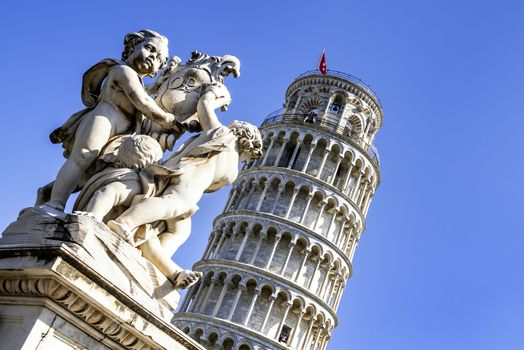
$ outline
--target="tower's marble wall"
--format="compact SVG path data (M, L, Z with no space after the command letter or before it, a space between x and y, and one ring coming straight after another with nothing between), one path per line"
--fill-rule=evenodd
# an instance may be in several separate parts
M371 144L382 123L382 112L378 99L363 83L348 75L333 72L325 76L310 71L296 79L288 88L284 108L268 116L260 128L264 141L264 156L244 166L231 191L223 213L216 218L206 251L194 268L204 273L202 281L190 290L175 318L175 324L210 349L325 349L338 319L336 313L343 291L352 273L352 263L355 251L365 227L365 218L380 180L378 153Z

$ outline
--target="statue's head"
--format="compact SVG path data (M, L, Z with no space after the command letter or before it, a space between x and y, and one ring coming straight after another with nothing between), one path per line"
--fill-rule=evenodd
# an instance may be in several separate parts
M122 53L122 60L134 68L139 74L153 77L161 69L166 65L168 58L168 38L152 30L145 29L140 31L127 34L124 39L124 49Z
M260 133L257 127L249 123L235 120L229 126L229 128L238 139L238 150L240 157L241 162L260 158L262 154L262 138Z
M156 163L162 158L163 153L160 144L153 138L146 135L132 135L125 138L118 149L117 158L117 167L129 168L138 170L143 168L148 165Z

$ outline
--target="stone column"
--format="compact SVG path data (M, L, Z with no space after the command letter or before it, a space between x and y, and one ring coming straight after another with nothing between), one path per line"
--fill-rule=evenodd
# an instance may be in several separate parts
M232 318L236 309L237 305L241 295L242 291L246 289L246 285L242 284L239 283L235 297L232 305L230 311L229 316L228 314L227 320L231 321Z
M297 139L296 144L289 162L288 161L287 167L288 169L291 168L295 160L297 154L301 146L302 141L301 139Z
M262 166L266 165L266 162L269 155L274 144L275 140L278 137L274 135L271 139L270 143L267 149L263 159L261 165Z
M302 170L300 171L305 173L309 164L310 160L314 150L316 147L316 143L311 142L313 143L310 144L310 148L307 155L306 160L302 169Z
M222 233L219 241L214 251L213 252L212 257L213 259L217 257L224 242L226 238L227 234L227 227L225 226L222 231Z
M252 185L245 204L243 209L247 209L251 201L254 194L254 191L257 189L258 185L256 180L252 180Z
M296 244L295 242L290 242L288 246L289 250L284 263L279 273L283 276L284 276L285 271L289 262L292 252Z
M281 238L281 235L277 233L275 237L275 241L273 245L271 253L267 262L264 268L264 269L268 269L271 264L273 257L277 248L279 242Z
M340 166L341 162L343 159L344 158L339 155L341 154L337 155L337 161L336 165L334 169L332 178L330 182L331 185L335 185L334 184L336 178L336 175Z
M346 95L346 99L344 103L344 106L340 115L339 123L337 127L343 130L342 128L346 127L343 124L345 120L347 124L347 118L344 118L345 115L349 105L347 99L348 99Z
M230 196L228 201L227 202L224 208L223 213L227 212L230 208L231 205L236 197L238 193L238 189L237 186L234 186L233 189L233 191Z
M297 108L298 108L301 101L302 95L299 95L295 105L292 111L292 114L296 114Z
M262 242L265 237L267 238L267 233L262 231L260 231L259 235L259 239L256 246L251 259L249 263L251 265L253 265L255 261L261 246Z
M242 201L243 195L247 189L247 187L249 183L250 182L246 180L243 184L243 185L240 191L239 196L238 202L235 205L234 210L239 210Z
M343 246L343 250L345 254L348 253L347 251L349 247L348 246L352 240L356 235L356 226L355 224L351 224L349 232L346 237L348 237L347 238L342 246Z
M326 282L330 276L330 273L333 266L332 264L329 264L327 267L325 276L324 277L318 290L317 294L320 296L322 295L323 290L326 283Z
M367 215L368 210L370 205L371 199L373 197L374 193L373 189L369 189L367 197L364 203L363 215Z
M343 217L341 220L341 224L340 229L336 237L335 238L335 245L338 247L340 247L341 240L343 243L343 240L345 229L346 222L348 221L347 217Z
M264 332L264 329L266 325L270 315L275 302L277 300L277 296L273 295L271 295L270 298L270 304L267 311L263 321L262 325L260 329L260 332Z
M325 303L329 303L330 299L330 297L332 294L337 283L339 276L341 276L336 271L333 277L330 282L332 283L328 284L329 288L326 288L326 292L323 296L323 298L327 298Z
M322 120L326 120L325 119L330 108L334 100L335 96L336 95L331 95L329 98L328 102L324 111L322 118Z
M220 293L215 306L212 313L212 317L216 317L217 313L220 308L223 301L223 299L228 289L229 284L229 280L226 278L223 285Z
M330 334L327 330L322 340L321 345L319 349L320 350L325 350L327 346L327 345L330 338Z
M288 219L289 216L294 204L294 202L298 193L300 189L296 187L293 189L293 193L291 197L290 202L288 206L288 208L286 212L285 218Z
M331 230L332 226L336 220L336 217L339 211L338 210L335 206L333 209L334 211L333 215L329 224L328 227L326 234L326 238L330 238L329 237ZM335 236L334 238L336 238Z
M356 249L359 243L359 237L357 236L355 241L352 247L348 258L352 262Z
M275 168L276 166L277 168L279 163L286 146L289 139L285 137L284 136L282 143L282 144L277 155L277 157L274 164Z
M305 314L305 312L301 310L299 310L299 313L297 318L297 322L292 333L289 338L290 339L288 343L290 345L292 345L295 337L298 336L299 332L299 329L301 321Z
M250 227L246 228L244 237L242 241L238 251L235 257L235 261L239 261L247 242L247 240L250 234Z
M362 171L360 168L358 176L355 183L355 187L353 189L352 193L349 193L348 196L354 201L355 201L357 193L358 193L358 189L360 185L360 181L362 176Z
M199 310L200 314L204 312L210 297L213 290L218 279L218 277L217 276L213 276L213 277L210 284L206 294Z
M312 329L316 321L316 317L313 315L311 315L311 318L309 324L308 329L304 338L303 337L304 341L300 344L299 348L302 349L306 349L307 346L309 342L311 342L310 338Z
M305 219L307 215L311 201L314 196L313 193L309 193L307 196L306 201L306 205L302 215L300 219L300 224L304 224Z
M197 283L190 287L190 288L187 293L181 306L179 310L179 312L187 312L188 307L191 300L192 298L194 301L194 295L198 290L202 283Z
M282 193L285 189L285 188L284 184L280 183L277 189L277 192L275 200L273 205L270 211L270 213L275 215L275 211L276 209Z
M218 237L219 230L214 230L213 231L210 237L210 242L207 247L201 259L202 260L206 260L211 253Z
M320 323L319 322L318 329L318 330L314 340L310 349L311 350L315 350L315 348L319 340L322 330Z
M264 200L264 199L271 184L270 185L269 181L266 181L264 185L264 187L258 202L256 207L255 211L260 211L260 209Z
M285 311L284 309L284 314L277 329L277 331L275 337L274 337L277 342L280 334L286 319L289 311L292 306L293 305L289 302L286 302L285 307L284 305Z
M194 300L193 298L193 302L190 307L190 311L189 309L188 312L196 312L196 309L198 301L199 300L202 293L206 284L205 281L205 274L202 278L197 291Z
M346 193L349 182L354 165L350 162L348 166L348 171L347 169L346 177L344 180L343 186L342 186L341 190ZM348 195L349 197L349 194Z
M252 298L249 306L248 311L244 320L242 324L245 326L246 326L248 322L251 317L254 307L255 303L259 296L261 292L261 289L257 287L258 288L255 288L253 297Z
M323 213L324 209L327 204L327 202L326 200L322 200L320 203L321 205L320 209L314 224L312 230L315 231L317 230L320 219Z
M231 251L234 243L234 241L236 238L236 237L240 231L240 227L235 227L235 228L230 236L230 241L228 245L225 253L226 253L225 257L226 256L229 251Z
M319 170L316 176L314 176L318 179L320 179L321 174L325 165L327 158L331 151L331 148L326 147L326 149L325 149L321 163L319 167Z
M308 283L307 288L310 289L313 281L321 263L322 259L319 255L318 258L318 260L316 265L314 269L313 270L311 277Z
M303 252L304 252L304 256L300 266L294 279L295 284L297 282L301 272L304 267L308 257L310 255L311 251L306 248Z
M362 206L364 199L365 198L367 189L369 182L366 180L364 183L364 187L362 189L361 193L362 193L358 199L358 206L362 211Z
M346 282L342 281L340 286L334 303L333 310L337 311L341 298L341 297L345 288L345 283Z

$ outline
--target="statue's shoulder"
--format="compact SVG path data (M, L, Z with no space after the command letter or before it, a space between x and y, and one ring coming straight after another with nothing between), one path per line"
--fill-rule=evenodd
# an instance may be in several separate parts
M82 91L81 95L83 104L89 107L95 105L101 92L101 87L103 82L114 68L127 65L122 61L110 58L107 58L100 61L91 67L84 73L82 81Z

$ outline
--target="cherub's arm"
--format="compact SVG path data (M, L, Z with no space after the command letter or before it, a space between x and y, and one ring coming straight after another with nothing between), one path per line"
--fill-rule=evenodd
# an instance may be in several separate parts
M175 119L174 115L163 111L147 93L135 71L131 68L126 66L117 66L113 71L115 81L119 87L123 90L125 94L136 109L143 113L147 117L167 128L172 127Z

